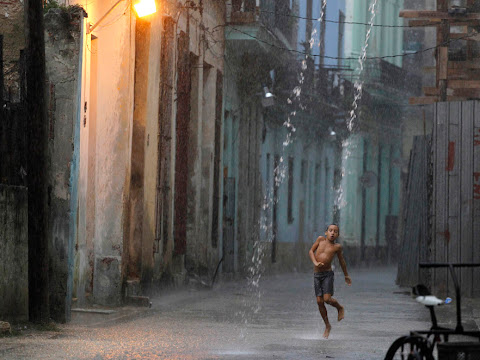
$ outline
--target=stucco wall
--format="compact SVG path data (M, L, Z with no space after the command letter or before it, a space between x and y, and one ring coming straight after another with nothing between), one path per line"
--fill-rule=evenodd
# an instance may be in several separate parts
M49 129L50 179L50 206L49 223L50 303L52 317L58 321L67 321L70 313L73 275L73 253L76 242L77 206L78 173L79 151L78 135L79 123L79 76L81 31L84 13L80 8L70 8L68 12L64 12L60 9L52 9L45 15L45 36L46 72L48 83L48 92L47 101Z
M4 320L9 319L23 321L28 320L28 231L27 227L28 217L28 203L27 188L18 186L9 186L0 184L0 319Z
M169 141L170 160L165 166L169 166L169 189L175 190L175 162L185 160L176 158L176 101L173 102L170 127L172 134L163 134L159 128L159 87L164 79L159 65L161 60L161 37L164 36L162 21L166 14L172 14L178 22L175 28L177 36L181 30L189 35L189 51L198 63L192 65L191 101L188 168L189 174L188 197L187 244L186 258L187 268L197 271L201 268L203 272L213 272L219 257L218 247L212 248L211 234L212 212L214 128L215 118L215 86L217 71L223 72L223 58L217 55L223 53L223 32L207 33L201 30L202 26L209 29L223 23L224 6L214 1L204 1L202 16L199 11L186 12L168 3L162 4L162 10L150 17L150 43L148 51L148 77L145 85L148 89L145 101L145 140L143 144L136 144L132 146L143 146L145 154L144 175L144 194L142 234L142 278L160 280L166 273L178 281L183 281L185 274L183 255L174 255L174 229L173 202L174 196L170 196L170 203L162 205L164 211L168 212L169 223L163 225L169 227L155 243L155 235L157 211L156 207L158 166L158 141ZM177 38L167 41L174 49L174 57L178 62ZM174 74L172 86L176 86L176 76L177 64L173 63ZM178 97L174 91L173 99Z
M109 16L111 20L116 19L113 23L104 22L92 33L98 37L98 60L97 101L98 107L96 133L96 168L95 231L94 250L95 254L94 267L93 294L95 303L113 305L121 303L121 292L123 261L125 230L125 206L128 202L129 194L131 145L133 110L133 85L135 37L134 21L130 6L125 10L125 6L116 8ZM107 11L109 5L101 3L94 8L92 22Z

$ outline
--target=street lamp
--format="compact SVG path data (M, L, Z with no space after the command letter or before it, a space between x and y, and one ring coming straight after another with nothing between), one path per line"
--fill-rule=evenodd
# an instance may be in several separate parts
M275 103L275 97L270 91L267 86L263 86L263 96L261 102L263 107L269 107L274 105Z
M152 14L156 12L155 0L139 0L133 5L139 17L143 17ZM87 33L91 33L100 23L119 3L124 0L118 0L97 22L93 25L91 25L87 31Z
M134 4L134 7L139 17L142 17L150 15L156 12L156 9L155 0L140 0Z

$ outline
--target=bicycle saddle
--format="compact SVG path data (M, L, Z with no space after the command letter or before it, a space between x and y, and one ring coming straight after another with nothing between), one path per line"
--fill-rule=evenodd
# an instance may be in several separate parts
M413 295L420 296L427 296L432 295L428 288L424 285L422 284L418 284L412 288L412 291Z

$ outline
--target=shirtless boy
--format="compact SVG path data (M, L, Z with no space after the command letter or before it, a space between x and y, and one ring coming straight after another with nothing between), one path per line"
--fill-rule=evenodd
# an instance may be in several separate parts
M332 297L333 293L334 272L332 270L331 264L336 254L337 255L344 274L346 284L350 286L352 282L350 277L347 272L346 263L342 251L342 245L334 243L339 235L339 227L335 224L330 224L326 230L325 237L319 236L308 253L314 265L314 285L315 293L319 310L326 327L323 337L328 338L331 328L328 318L325 303L335 307L338 311L338 322L344 318L344 307L339 304L337 300Z

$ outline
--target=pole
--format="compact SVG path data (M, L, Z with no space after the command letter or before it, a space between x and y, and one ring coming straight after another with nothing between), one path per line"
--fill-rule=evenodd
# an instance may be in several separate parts
M43 5L42 0L27 0L25 4L27 59L27 72L26 79L27 91L26 98L28 126L27 124L28 150L27 178L28 182L28 251L29 273L29 320L36 323L45 323L49 321L48 267L47 215L47 153L48 149L47 138L47 128L45 100L45 55L44 32Z

